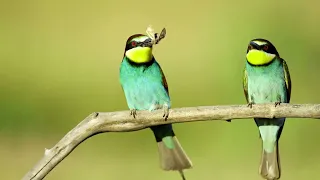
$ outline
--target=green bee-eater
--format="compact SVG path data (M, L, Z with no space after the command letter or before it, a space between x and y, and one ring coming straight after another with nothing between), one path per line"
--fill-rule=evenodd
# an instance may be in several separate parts
M243 87L248 106L252 107L253 104L274 102L275 106L280 105L280 103L290 103L291 87L291 81L288 67L284 59L281 58L274 45L266 39L255 39L250 41L247 49L246 62L244 73ZM254 118L255 121L258 127L263 144L263 148L259 172L262 177L269 180L279 179L281 174L280 169L280 163L278 147L278 143L286 118L276 118L272 119L262 118Z
M167 119L171 105L167 82L161 67L155 59L152 53L153 43L151 43L151 38L142 34L136 34L129 37L126 43L125 52L120 68L120 82L126 98L127 104L134 118L136 115L136 110L148 110L150 111L163 108L164 112L163 118ZM183 172L183 169L187 169L192 167L192 163L181 146L170 124L155 126L151 127L158 145L161 168L164 170L175 170L179 171L183 179L185 179Z

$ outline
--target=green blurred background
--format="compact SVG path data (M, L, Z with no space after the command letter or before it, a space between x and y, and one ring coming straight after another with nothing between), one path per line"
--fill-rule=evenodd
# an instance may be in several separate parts
M212 105L245 104L242 86L242 72L245 61L245 53L249 40L258 37L269 39L276 47L289 66L293 83L292 103L319 103L319 70L320 12L318 8L320 3L312 0L298 1L252 1L248 0L238 1L167 0L159 1L94 1L48 0L10 1L0 0L0 144L0 180L20 180L44 154L44 148L50 148L71 129L92 112L126 110L127 106L118 79L119 67L123 54L126 39L132 34L145 32L147 25L152 24L157 31L167 27L167 36L154 50L155 56L164 70L169 84L173 107ZM194 168L186 172L187 178L191 180L210 179L241 180L260 179L258 168L260 160L261 144L256 126L253 120L237 120L230 123L220 121L189 123L173 125L182 145L194 163ZM47 176L48 180L124 179L139 180L143 179L164 180L179 180L179 173L160 171L156 144L150 129L136 132L101 134L93 137L83 143ZM282 172L282 180L320 179L319 171L320 167L319 121L310 119L288 119L280 141Z

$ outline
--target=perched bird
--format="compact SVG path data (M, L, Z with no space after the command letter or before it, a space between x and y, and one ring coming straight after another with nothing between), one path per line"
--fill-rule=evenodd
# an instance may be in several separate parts
M243 87L245 96L249 106L251 109L253 104L264 103L275 103L275 107L281 103L289 103L291 94L291 81L288 67L284 59L282 59L273 44L267 40L263 39L255 39L250 41L247 50L246 59L246 63L244 71ZM259 172L262 177L269 180L279 179L281 175L279 154L278 147L278 143L286 118L275 118L271 119L265 118L254 118L255 121L258 127L263 144L263 148Z
M160 66L153 56L152 51L153 45L159 42L152 43L152 39L148 36L141 34L136 34L129 37L126 43L125 52L120 68L120 82L126 98L127 104L134 118L136 117L136 110L148 110L150 111L158 109L163 109L164 113L163 117L166 120L169 114L169 109L171 106L167 82L163 72ZM171 124L164 125L154 126L151 128L157 141L161 167L164 170L175 170L179 171L183 179L185 179L183 172L183 169L187 169L192 167L192 163L184 151L175 135Z

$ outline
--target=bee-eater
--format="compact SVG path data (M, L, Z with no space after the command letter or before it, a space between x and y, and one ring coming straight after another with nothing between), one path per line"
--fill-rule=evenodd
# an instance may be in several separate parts
M160 66L154 57L152 51L153 46L152 39L148 36L141 34L136 34L129 37L126 43L124 55L120 68L120 82L126 98L127 104L134 118L136 117L136 110L148 110L150 111L163 108L164 112L163 118L167 120L169 113L169 109L171 105L168 86L165 76ZM171 124L155 126L150 127L157 141L161 167L164 170L175 170L179 171L183 179L185 179L183 172L183 169L187 169L192 167L192 163L181 146L174 132Z
M291 94L291 81L288 67L284 59L281 58L278 52L273 44L267 40L263 39L254 39L250 41L247 50L246 59L246 63L244 71L243 86L244 92L248 105L251 109L253 104L264 103L275 103L275 107L281 103L289 103ZM260 175L264 178L270 180L279 179L281 175L279 154L278 147L278 143L286 118L275 118L271 119L265 118L254 118L257 126L258 126L263 146L262 154L259 171Z

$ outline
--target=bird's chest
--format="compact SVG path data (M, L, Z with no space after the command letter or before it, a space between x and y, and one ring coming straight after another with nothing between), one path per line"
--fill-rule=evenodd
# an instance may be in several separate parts
M138 72L128 73L122 77L122 84L126 97L128 104L133 108L139 110L150 110L162 108L162 105L166 103L169 104L169 97L165 89L162 84L161 79L149 72L144 72L140 71L142 72Z
M134 78L128 79L128 80L125 86L127 87L128 91L138 97L135 98L139 98L143 99L146 96L151 96L157 93L158 89L161 87L161 83L156 81L149 77L141 76L139 76Z
M248 92L249 98L251 102L258 103L263 103L274 102L279 101L284 102L286 101L285 88L285 84L283 70L282 71L280 67L278 68L264 67L254 68L250 67L247 69L248 77Z

